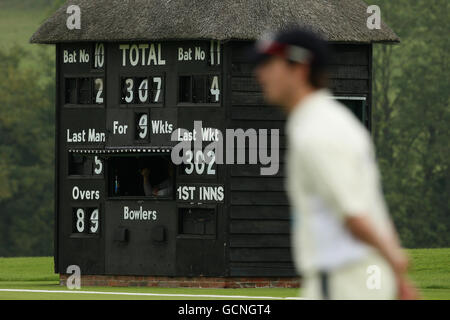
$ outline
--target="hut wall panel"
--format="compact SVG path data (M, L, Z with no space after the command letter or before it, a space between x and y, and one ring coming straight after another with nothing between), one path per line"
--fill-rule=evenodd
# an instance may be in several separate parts
M231 165L228 171L228 176L231 178L230 181L235 177L252 177L259 178L261 177L260 172L261 166L259 165L250 165L246 164L248 165ZM280 164L279 169L276 175L270 176L273 177L285 177L285 166L284 164Z
M349 44L335 44L331 46L332 52L330 61L331 65L369 65L369 45Z
M230 208L230 218L235 221L240 220L269 220L273 219L278 220L290 220L290 208L288 205L284 206L273 206L275 205L267 206L243 206L235 205Z
M368 65L361 65L363 66L355 65L357 66L349 65L332 65L330 68L329 73L330 71L330 77L333 79L368 79L369 77L369 72Z
M244 177L240 178L235 178L230 181L230 187L231 185L230 191L276 191L280 192L284 191L284 179L279 177L261 178Z
M230 248L230 261L233 262L290 262L291 258L290 249L288 248Z
M228 112L228 128L255 128L279 129L280 139L280 165L278 173L273 176L260 176L261 165L228 165L227 170L229 197L228 195L229 241L229 272L231 276L295 276L290 249L289 223L290 209L284 187L285 172L284 157L286 149L285 124L285 115L278 109L266 104L260 88L254 77L253 66L245 61L243 51L248 44L240 41L229 45L231 58L228 78L231 101L227 104ZM333 52L329 71L330 77L329 86L335 95L363 95L370 98L371 60L371 45L335 44L332 46Z
M248 191L244 192L240 191L231 192L231 197L230 201L232 205L284 205L288 204L287 198L285 192L268 192Z
M260 262L246 262L242 263L230 262L230 276L238 276L261 277L293 277L297 275L293 266L292 262L269 263L267 262L262 263Z
M238 104L243 105L256 105L260 106L265 104L264 98L262 93L260 92L254 92L250 91L246 92L240 91L233 91L232 94L232 104L234 105Z
M369 62L369 45L361 44L340 44L336 43L331 45L331 55L330 60L331 64L354 65L367 65ZM231 61L233 64L250 66L250 64L246 61L246 57L245 53L248 43L237 43L234 49L234 53L236 53L232 55Z
M290 239L282 235L274 234L276 235L267 235L264 237L262 237L257 234L255 235L233 235L230 239L230 248L247 248L251 247L258 248L274 247L285 248L290 248Z
M329 73L331 78L342 79L368 79L369 75L369 71L368 64L363 61L361 65L357 64L348 64L344 61L334 61L329 68ZM253 75L253 65L249 64L234 64L232 70L233 81L232 84L232 89L238 92L245 91L260 91L260 88Z
M289 234L289 226L290 222L285 220L232 220L230 227L230 234L266 234L264 235L272 234L276 234L280 235L285 234Z
M248 163L249 159L249 155L250 151L257 151L257 156L259 156L259 153L265 154L269 154L269 157L271 152L270 145L268 149L264 148L265 149L257 147L257 149L253 148L248 148L244 149L235 147L234 153L235 157L235 163L237 160L236 158L238 153L244 153L245 151L246 163ZM283 164L285 163L286 153L285 155L285 150L280 149L279 152L279 158L277 163L279 164ZM254 164L263 167L269 166L267 165Z
M332 52L329 70L330 79L329 86L335 94L367 95L369 92L371 75L370 77L370 45L361 45L341 44L332 46Z
M237 120L229 121L229 128L235 129L240 128L245 130L250 129L256 129L254 130L263 129L278 129L280 137L285 135L285 120L273 120L271 121L268 119L262 121L260 120L255 120ZM258 110L258 108L255 109ZM251 106L246 106L249 107ZM233 119L228 119L231 120Z
M367 94L369 90L369 82L366 78L366 80L358 79L330 79L330 84L333 89L334 92L354 94L355 93L363 94Z
M232 90L238 92L242 91L245 92L260 92L261 90L260 86L259 85L254 77L250 75L245 75L247 76L233 76L232 81Z
M232 120L252 120L269 121L282 121L285 119L285 115L278 110L272 107L262 106L261 107L257 106L233 106L231 114Z
M260 169L263 165L228 165L229 215L229 245L230 275L240 276L291 276L295 274L290 261L289 213L287 197L284 188L284 163L286 143L284 126L286 118L282 111L266 104L260 88L253 76L253 66L239 61L238 54L232 54L230 82L229 128L256 129L270 129L278 129L280 146L279 169L276 175L270 176L261 176Z

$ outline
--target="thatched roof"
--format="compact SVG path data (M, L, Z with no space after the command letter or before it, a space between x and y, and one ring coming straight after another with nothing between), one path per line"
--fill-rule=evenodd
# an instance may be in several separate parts
M51 17L47 20L31 38L31 43L48 43L91 41L116 41L206 39L225 40L254 40L266 31L279 29L295 23L312 26L330 41L367 43L374 42L397 42L400 38L383 22L380 30L369 30L366 25L368 15L366 12L367 4L360 0L69 0ZM67 14L67 7L73 3L81 7L81 30L68 30L66 26Z

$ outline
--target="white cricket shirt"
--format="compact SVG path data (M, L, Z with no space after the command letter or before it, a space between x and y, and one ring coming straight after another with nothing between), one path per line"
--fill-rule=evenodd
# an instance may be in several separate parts
M350 110L332 98L329 90L323 89L311 94L295 107L289 116L286 125L288 139L286 187L292 208L293 230L292 242L294 260L300 273L334 270L347 264L361 260L375 250L353 237L344 224L345 217L357 215L369 215L379 233L390 232L392 227L382 192L379 173L375 158L374 148L370 134Z

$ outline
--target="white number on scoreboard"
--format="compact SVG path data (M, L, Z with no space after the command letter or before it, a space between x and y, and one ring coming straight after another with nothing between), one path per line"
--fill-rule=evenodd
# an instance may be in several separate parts
M210 160L208 164L206 160L204 154L201 150L197 151L194 159L193 152L189 150L186 153L187 158L186 161L185 173L190 175L195 172L197 175L201 175L205 173L206 168L206 175L215 175L216 171L213 167L215 163L216 159L215 158L215 154L212 150L208 152L208 156Z
M75 214L74 219L74 232L81 234L99 234L99 228L100 222L99 209L97 208L76 208L73 210Z

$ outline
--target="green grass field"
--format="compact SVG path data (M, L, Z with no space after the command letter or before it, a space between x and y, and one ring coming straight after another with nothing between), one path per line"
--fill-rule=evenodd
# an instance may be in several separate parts
M412 249L408 250L412 263L410 274L411 279L415 282L424 298L436 300L450 299L450 249ZM53 274L53 259L49 257L42 258L0 258L0 289L41 290L68 290L58 284L58 275ZM220 289L154 288L132 287L125 288L121 287L82 287L80 291L157 294L206 295L240 296L261 297L275 297L282 298L298 296L298 289L282 289L272 288L250 289ZM146 299L155 299L159 300L168 299L178 299L182 300L197 299L230 299L225 298L154 296L106 295L98 294L68 293L0 292L0 299L34 299L59 300L72 299L77 300L86 299L111 300L116 299L120 300L131 299L135 300Z

